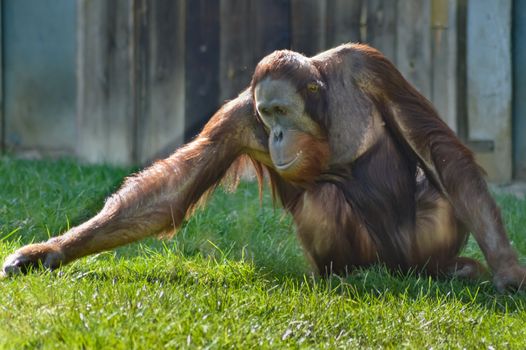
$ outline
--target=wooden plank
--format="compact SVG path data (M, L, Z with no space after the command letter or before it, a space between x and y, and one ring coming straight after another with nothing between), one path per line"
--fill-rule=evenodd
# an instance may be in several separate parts
M256 58L254 56L252 32L252 28L253 24L250 16L251 10L251 3L247 0L221 0L220 5L220 71L219 75L220 87L220 102L236 97L240 92L250 84Z
M76 82L75 69L76 51L75 20L77 4L75 1L59 0L48 3L36 0L17 1L13 0L4 0L2 4L3 20L2 30L3 34L3 94L6 144L9 148L21 156L32 158L43 156L56 156L73 155L76 143L76 99Z
M481 153L477 154L479 161L486 170L490 179L494 181L503 182L510 181L512 172L511 137L511 6L511 0L502 0L497 2L492 0L478 0L475 6L468 6L467 51L467 59L469 138L473 140L493 140L495 145L494 151L490 153Z
M513 41L512 45L513 49L513 72L514 76L513 97L513 137L514 147L513 151L514 157L514 177L522 180L526 179L526 84L526 49L526 14L526 1L514 1L513 6Z
M5 122L4 95L4 78L3 65L4 67L3 60L3 34L4 36L3 29L3 0L0 0L0 151L2 155L6 153L6 143L5 139L6 137L5 130L6 120Z
M327 43L328 47L332 47L349 42L357 42L362 41L363 38L361 34L361 20L364 0L330 0L327 4Z
M136 17L139 23L136 23L138 34L135 38L136 56L136 108L137 128L135 134L137 138L137 151L136 157L139 163L148 163L154 159L166 156L184 142L185 101L184 50L185 16L185 2L168 0L146 1L142 0L135 9Z
M253 50L254 50L255 63L259 62L261 58L278 49L286 49L290 48L291 41L290 30L290 5L289 0L268 0L262 1L256 0L252 0L250 17L253 24L253 30L252 35L254 42Z
M131 82L131 91L133 102L132 115L131 115L133 126L133 135L131 155L134 163L139 161L140 146L141 140L145 138L143 127L145 123L145 116L149 106L148 78L150 74L149 57L149 46L150 38L148 30L149 14L150 7L147 0L132 0L132 19L131 23L132 37L132 43L130 48L132 51Z
M308 56L312 56L322 51L326 48L326 22L327 16L326 12L327 4L325 0L291 0L291 49L301 52Z
M277 49L285 49L290 47L290 4L284 0L269 0L265 1L253 0L221 0L220 7L221 19L220 42L220 102L233 98L243 89L249 85L256 64L266 55Z
M468 0L458 0L456 13L457 21L457 99L457 134L465 143L468 138L468 126L467 97L467 15L467 6Z
M185 139L189 140L197 135L206 121L211 117L218 107L219 91L219 0L193 0L186 3L186 35L185 39L186 45L185 72L186 78L185 95L186 99L185 116Z
M113 1L99 0L79 0L78 5L78 53L77 57L78 77L77 91L78 95L78 133L77 154L81 159L91 162L104 162L116 164L130 164L133 160L134 126L133 120L134 96L132 90L133 72L133 3L126 0Z
M432 0L432 75L431 98L440 115L453 130L457 131L457 75L457 33L456 29L457 19L457 0Z
M365 3L366 7L367 19L366 24L367 26L365 42L381 51L388 58L394 63L396 59L396 20L397 0L370 0Z
M430 16L431 12L431 0L399 0L397 4L397 39L396 62L398 68L405 77L425 96L430 98L431 92L431 37L430 32L431 20Z

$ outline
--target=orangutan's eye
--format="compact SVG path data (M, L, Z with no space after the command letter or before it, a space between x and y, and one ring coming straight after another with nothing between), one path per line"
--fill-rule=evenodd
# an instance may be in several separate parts
M275 108L275 112L279 115L283 115L287 114L287 112L286 108L280 106L276 106Z
M316 83L309 83L307 86L307 87L309 91L309 92L313 93L317 93L319 90L319 85Z

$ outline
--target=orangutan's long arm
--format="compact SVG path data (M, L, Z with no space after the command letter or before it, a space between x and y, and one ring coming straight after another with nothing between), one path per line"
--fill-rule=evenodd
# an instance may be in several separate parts
M245 91L239 97L223 106L211 119L196 139L179 149L169 157L156 163L139 173L127 179L121 188L109 198L100 213L84 223L71 229L63 235L51 239L44 243L32 244L21 248L6 259L2 269L5 274L12 274L27 271L29 267L41 265L48 268L54 268L83 256L110 249L150 236L173 230L180 226L185 217L205 192L215 187L225 174L232 163L242 154L256 151L259 146L255 133L257 128L253 114L252 100L249 92Z

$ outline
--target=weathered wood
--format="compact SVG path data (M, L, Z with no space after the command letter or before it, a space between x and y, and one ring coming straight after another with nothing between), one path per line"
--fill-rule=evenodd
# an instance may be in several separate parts
M457 33L456 28L457 20L456 16L457 10L457 0L432 0L432 58L431 99L438 111L440 115L453 130L457 132L457 105L456 101L457 95Z
M0 1L0 83L0 142L0 150L1 154L4 154L6 150L5 135L5 124L4 103L4 92L3 83L4 79L3 66L3 26L2 1Z
M5 140L10 150L27 157L72 155L76 142L75 127L75 96L76 92L75 67L76 44L75 27L76 1L60 0L47 3L36 0L14 1L2 1L2 18L3 74L2 78L3 92L3 107L5 126Z
M148 92L148 80L150 68L149 63L149 46L150 38L148 31L148 17L150 10L148 0L132 0L132 19L131 23L132 37L132 46L131 87L131 91L133 102L131 120L133 124L132 158L134 162L139 162L139 144L145 136L141 127L144 123L145 119L144 117L149 105Z
M467 53L469 138L473 140L494 140L495 150L490 153L478 153L478 159L488 173L490 179L501 182L510 181L512 172L511 155L511 28L511 0L502 0L497 2L492 0L478 0L475 6L468 6L468 40Z
M367 16L366 38L365 39L366 43L380 50L388 58L394 63L396 64L396 44L397 40L396 35L396 20L397 0L370 0L365 3Z
M308 56L312 56L326 48L326 24L327 17L326 13L327 5L325 0L291 0L291 48L296 51L299 51Z
M137 86L135 95L136 113L137 160L141 163L149 162L154 158L162 157L167 155L184 142L185 100L184 59L185 2L168 0L143 1L135 9L135 15L139 23L135 23L137 33L135 37L136 55L135 63L136 75L135 85Z
M220 103L237 95L240 91L248 86L254 69L259 60L276 49L290 48L290 8L287 1L279 0L266 1L252 0L221 0L220 7L221 28L220 33Z
M361 23L363 4L364 0L330 0L327 4L327 46L332 47L349 42L357 42L362 41L361 29L362 21Z
M431 94L431 41L430 28L431 0L399 0L397 4L397 41L396 64L398 68L407 79L424 95L429 98Z
M78 82L77 86L78 98L78 136L77 153L80 158L92 162L105 162L117 164L129 164L133 162L134 124L132 120L134 105L134 97L132 89L133 45L133 3L126 0L113 1L97 0L80 0L78 4Z
M219 97L219 0L193 0L186 3L186 53L185 74L186 78L185 97L186 101L185 114L185 139L190 140L198 134L204 124L213 114L217 110Z
M220 5L220 71L219 75L220 93L220 102L236 97L241 91L249 85L251 78L255 62L252 33L253 22L250 16L251 8L251 1L247 0L221 0Z
M250 15L253 25L254 55L256 64L262 58L275 50L282 49L286 49L290 48L291 41L290 32L290 5L289 0L264 0L266 1L253 0L252 2Z
M468 124L467 101L467 37L467 6L468 0L457 0L457 9L456 13L457 21L457 46L456 50L457 62L457 113L457 135L465 142L468 140Z
M19 117L0 116L0 120L13 126L11 133L0 122L0 141L24 146L66 150L70 141L78 155L87 161L126 164L145 161L165 154L196 134L224 100L232 98L248 85L255 65L262 57L276 49L292 48L308 55L350 41L365 41L381 50L423 94L431 98L444 119L471 145L475 147L493 179L509 179L511 170L510 73L510 0L499 1L481 0L467 4L466 0L177 0L77 0L77 134L71 117L72 131L57 121L64 116L64 106L49 99L14 105ZM526 143L523 135L526 131L521 96L525 94L518 83L515 101L515 156L515 172L526 177ZM15 90L8 91L10 81L22 81L31 71L4 69L2 78L7 88L0 96L6 97L0 110L6 111L7 99ZM516 82L522 82L522 62L526 60L518 51L523 34L514 38ZM464 38L465 22L469 22L469 39L468 71L466 67ZM515 25L524 23L520 10L515 10ZM59 82L55 75L52 79L40 79L51 85ZM7 22L11 18L5 11L1 19ZM466 105L464 92L469 88L470 94ZM464 20L466 7L469 11L469 21ZM75 95L74 87L63 96ZM15 40L3 32L3 40ZM43 122L54 128L38 128ZM469 107L469 119L462 119ZM5 50L2 58L10 58ZM50 72L49 64L43 72ZM25 64L33 69L36 64Z
M513 121L514 159L514 177L522 179L526 179L526 88L526 27L526 1L514 1L513 16L513 61L514 82L513 91Z

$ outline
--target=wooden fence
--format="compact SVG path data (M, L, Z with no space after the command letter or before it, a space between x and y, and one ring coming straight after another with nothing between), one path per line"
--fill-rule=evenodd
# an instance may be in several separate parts
M380 49L423 94L431 99L447 123L477 152L492 178L505 181L511 179L511 94L505 81L510 75L510 41L498 33L510 31L511 0L344 0L77 0L77 71L76 132L71 141L77 156L88 161L126 164L147 162L167 154L179 145L195 136L205 122L224 101L234 97L249 84L253 68L262 57L276 49L290 48L310 55L345 42L356 41L368 43ZM480 66L491 71L481 75ZM492 41L482 43L486 37Z

